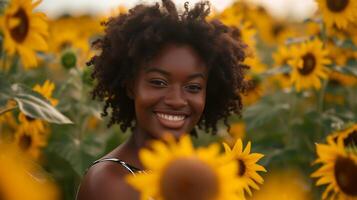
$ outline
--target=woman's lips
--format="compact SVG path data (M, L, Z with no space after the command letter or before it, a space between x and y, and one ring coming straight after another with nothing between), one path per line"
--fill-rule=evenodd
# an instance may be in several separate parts
M187 117L186 115L180 114L172 114L157 112L155 112L157 118L160 124L164 127L172 129L177 129L182 128L185 122L185 120Z

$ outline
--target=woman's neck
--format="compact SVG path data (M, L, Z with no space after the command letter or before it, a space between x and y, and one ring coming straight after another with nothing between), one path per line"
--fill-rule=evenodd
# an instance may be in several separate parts
M143 134L140 130L136 129L132 132L132 133L128 140L122 145L119 147L117 153L116 152L117 157L118 157L129 164L133 165L133 166L138 168L143 169L143 166L139 158L139 150L143 148L148 146L149 141L155 139L151 137L148 137L149 134Z

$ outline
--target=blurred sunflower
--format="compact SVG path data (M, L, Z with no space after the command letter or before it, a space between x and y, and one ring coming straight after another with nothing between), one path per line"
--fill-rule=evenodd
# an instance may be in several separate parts
M246 126L244 122L242 121L238 121L240 122L232 122L234 123L230 124L230 128L228 132L226 129L227 128L223 128L218 131L218 134L223 136L223 138L224 142L228 144L230 146L234 146L235 142L239 139L243 139L245 137L246 131Z
M247 53L250 54L251 52L249 51L255 51L256 44L256 40L255 35L256 37L256 31L252 23L243 17L243 13L238 12L236 7L232 6L230 7L229 7L220 14L218 18L226 25L236 27L237 29L234 33L234 37L239 38L246 44L248 45Z
M253 189L259 190L258 184L262 184L264 180L257 172L260 171L266 172L265 168L257 163L264 155L257 153L250 153L251 148L251 144L249 141L247 145L243 151L243 144L241 139L238 139L232 149L225 143L223 143L225 150L226 155L237 162L239 167L238 175L239 177L239 183L238 183L242 193L247 192L251 197L252 193L250 187L255 188Z
M8 129L14 131L18 125L18 124L13 114L13 112L9 111L2 114L0 114L0 132L5 131L4 129ZM11 100L7 102L5 108L3 108L3 110L7 110L11 109L16 108L17 105L15 101Z
M58 69L59 63L63 63L64 60L71 60L72 63L75 58L75 66L81 67L85 66L85 62L95 53L90 48L90 41L95 37L103 32L103 28L100 24L100 21L105 21L105 19L103 18L88 16L85 15L76 17L72 16L67 16L54 20L50 21L50 36L51 40L49 43L50 51L56 55L56 62L53 63L52 67L56 70ZM73 54L68 54L65 52L70 52ZM79 23L82 26L78 26Z
M22 126L26 127L27 131L28 132L39 135L46 136L48 131L48 125L44 121L27 116L25 114L21 113L19 113L18 118L19 121Z
M339 72L334 71L329 74L330 83L329 81L329 83L336 86L345 87L351 87L355 85L357 85L357 78L354 76L344 74Z
M46 143L39 135L35 133L29 132L29 130L26 126L22 125L20 125L14 135L14 142L15 144L20 150L22 152L34 159L36 160L39 159L39 158L42 148L46 146Z
M241 37L243 42L248 45L248 56L250 53L249 51L251 51L255 52L256 50L256 29L254 28L252 23L248 21L243 21L239 27L239 28L241 32Z
M127 182L141 192L141 199L145 200L151 197L158 200L204 200L208 199L213 200L229 200L240 199L237 193L239 187L237 173L237 163L232 160L227 160L227 157L219 155L219 146L214 144L206 148L195 150L188 135L184 136L176 143L172 137L167 140L167 144L161 141L156 141L151 144L152 151L145 149L141 150L139 154L140 159L147 171L146 173L142 173L132 176L127 176Z
M229 133L235 140L239 139L243 139L245 135L246 129L245 123L243 122L237 122L232 124L231 123Z
M343 105L345 104L347 99L344 90L340 90L343 88L352 87L357 85L357 78L354 76L349 75L341 73L336 71L332 71L329 75L329 79L328 86L329 88L324 97L324 98L326 102L336 104Z
M321 89L321 83L320 78L327 79L328 75L328 69L325 65L331 64L331 60L328 57L328 51L323 48L323 44L319 39L314 39L314 40L303 43L292 47L292 55L294 55L292 59L288 61L289 64L292 68L291 79L291 83L295 85L296 89L299 93L302 89L307 89L313 87L316 89Z
M309 21L305 23L304 24L303 32L302 34L306 36L315 36L320 35L322 30L321 31L321 26L320 24L315 22L316 21Z
M48 100L49 100L52 105L55 106L58 104L58 100L53 98L52 97L53 90L55 89L55 84L52 82L48 80L47 80L42 84L44 85L40 85L36 84L33 88L33 90L39 93L43 96Z
M275 53L273 53L274 66L277 67L283 67L288 65L288 61L293 58L293 56L291 50L288 46L284 45L280 45ZM274 78L279 84L281 88L290 88L291 86L290 77L291 79L290 73L286 71L283 72L274 76Z
M19 114L18 118L20 122L24 127L28 133L35 134L39 135L43 140L46 140L49 132L48 124L45 121L38 119L33 118L29 116L27 116L23 113L19 113ZM55 89L55 84L48 80L46 80L43 85L40 85L36 84L33 88L33 90L39 93L43 96L54 106L58 105L58 100L52 97L53 90Z
M260 57L259 56L261 55L251 55L248 57L246 57L243 63L249 66L250 66L249 73L254 75L262 73L265 71L266 71L267 67L262 61Z
M356 188L357 182L357 154L349 153L345 151L344 146L342 140L340 140L336 143L332 141L328 141L328 144L316 144L316 149L318 157L314 164L319 163L323 165L316 171L310 177L319 178L316 184L317 186L322 185L328 185L322 196L322 199L357 199L357 192Z
M68 48L74 48L81 51L83 53L89 51L89 42L85 39L87 38L81 38L79 35L78 30L74 29L70 29L63 27L60 30L60 27L56 28L54 27L52 28L51 29L51 40L49 45L50 49L51 52L56 53L60 53ZM61 30L60 33L62 34L58 34L59 32L57 31Z
M279 169L274 172L270 172L266 178L264 184L260 191L254 192L252 198L248 198L251 200L307 200L312 199L310 192L308 189L308 183L303 179L304 175L297 171L283 169Z
M319 8L323 15L324 20L328 26L332 26L335 25L339 28L341 28L346 29L349 24L350 23L354 23L357 18L357 12L356 14L357 6L357 1L353 0L316 0L318 4Z
M47 25L46 18L45 14L38 12L33 12L33 9L39 5L42 1L37 1L33 3L32 0L11 0L5 11L4 16L1 23L4 30L4 47L7 52L11 55L13 55L17 52L21 58L23 64L26 69L37 67L37 62L36 55L35 51L46 51L48 47L45 39L48 35Z
M247 80L251 81L251 86L242 97L243 103L243 105L251 105L257 102L264 94L264 89L262 85L263 80L261 80L261 78L257 76L252 76L254 77L247 76Z
M270 14L266 9L262 7L257 7L259 8L253 9L249 12L249 18L250 20L256 28L259 35L259 36L265 44L272 46L272 45L281 44L285 42L285 40L296 35L295 31L292 28L286 21L279 20L270 15Z
M31 163L24 160L22 155L18 152L11 146L0 144L0 200L18 200L22 199L31 200L58 200L58 192L54 184L47 179L44 174L40 169L34 167Z
M236 2L231 6L229 6L221 12L218 16L218 17L225 25L232 26L236 26L241 22L243 17L243 13L241 9L241 3L237 2Z
M100 117L93 115L92 115L88 117L86 121L86 125L87 129L93 130L97 129L100 125L100 119L101 121Z
M342 48L336 45L336 42L329 40L326 44L326 50L327 48L329 52L329 56L334 63L340 67L344 67L347 63L350 60L354 59L354 53L353 49L349 48Z

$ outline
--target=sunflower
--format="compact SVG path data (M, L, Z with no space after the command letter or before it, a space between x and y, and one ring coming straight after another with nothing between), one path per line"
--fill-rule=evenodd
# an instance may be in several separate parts
M31 132L29 133L40 135L44 137L46 136L49 130L48 129L48 124L44 121L27 116L23 113L19 113L18 119L21 125L27 129L27 132Z
M257 55L252 55L250 56L245 58L244 62L243 63L249 66L250 66L249 72L253 74L259 74L264 72L265 70L266 72L267 66L262 62L261 58Z
M29 162L23 159L22 155L14 147L4 144L0 144L0 200L17 200L21 199L32 200L54 200L58 199L58 192L54 184L48 180L42 170L37 167L35 167Z
M357 155L352 153L345 152L344 146L342 140L337 141L337 143L330 140L327 144L316 144L316 149L318 157L315 162L323 165L310 176L315 178L319 178L316 184L317 186L322 185L328 185L322 196L322 199L328 199L326 198L335 199L357 199L357 190L354 188L357 184Z
M49 50L53 53L59 53L67 48L72 48L80 50L81 53L85 53L89 51L90 48L89 43L89 34L88 37L83 37L84 33L83 27L78 27L79 20L73 17L67 17L65 18L61 18L56 20L50 21L50 27L49 31L51 40L49 44Z
M261 7L256 7L258 8L251 9L249 13L248 12L249 18L253 23L253 24L256 28L259 35L259 36L264 43L270 46L272 46L276 44L282 44L288 38L296 35L295 31L293 31L292 27L285 21L279 20L270 15L265 8Z
M265 168L257 163L264 155L257 153L250 153L251 148L251 144L249 141L247 145L243 151L243 144L241 139L238 139L232 149L225 143L223 143L225 150L226 155L237 162L239 167L238 173L239 179L239 185L241 189L241 193L247 192L251 197L252 193L250 187L255 188L253 189L259 190L258 184L262 184L264 180L257 172L260 171L266 172Z
M237 140L238 139L242 139L245 137L246 133L246 126L244 122L242 121L238 121L240 122L235 122L231 124L230 125L230 130L229 128L228 132L226 128L221 128L218 130L218 134L223 137L223 141L229 145L229 146L233 146Z
M352 87L356 85L357 85L357 78L355 76L349 75L344 74L339 72L334 71L329 74L329 79L330 79L329 83L334 86L347 87Z
M245 135L246 129L245 123L243 122L237 122L231 125L230 126L229 134L235 139L237 140L238 139L243 139Z
M329 56L334 63L336 63L337 66L342 67L346 66L347 62L351 59L355 59L354 58L353 52L354 53L353 49L347 48L342 48L338 46L337 46L335 42L331 40L326 43L326 48L327 48L329 52Z
M231 6L229 6L220 13L218 17L223 23L229 26L236 26L242 21L243 17L242 6L241 8L242 3L240 2L236 2Z
M52 97L53 89L54 91L55 87L54 83L48 80L47 80L42 84L44 85L40 85L36 84L33 88L33 90L39 93L43 96L48 100L49 100L52 105L55 106L58 104L58 100L53 98Z
M304 24L303 32L302 34L306 36L316 36L320 35L322 30L321 31L321 26L320 24L315 22L316 21L309 21L305 23Z
M2 110L8 110L7 112L0 114L0 127L5 124L9 127L7 128L15 129L17 127L17 123L11 110L12 109L16 108L17 104L16 101L12 100L6 102L5 108L2 108Z
M26 132L40 136L43 140L47 140L48 132L49 134L49 129L48 124L44 121L40 119L36 119L29 116L27 116L23 113L19 113L18 119L26 131ZM43 85L40 85L36 84L33 88L33 90L39 93L43 96L54 106L58 105L58 100L53 98L52 97L52 93L55 88L55 87L54 83L53 83L48 80L46 80Z
M189 200L203 200L207 199L214 200L226 200L241 199L237 191L239 191L239 182L237 178L237 163L232 160L227 160L227 156L219 155L219 146L214 144L206 148L194 149L189 136L184 136L176 143L173 138L165 139L166 143L163 141L156 141L151 144L151 150L145 149L141 150L139 154L140 159L146 169L146 173L141 173L134 176L130 175L126 179L128 183L141 192L141 199L146 200L150 197L159 200L163 200L167 199L174 200L180 200L184 199Z
M265 179L264 184L260 190L254 193L250 200L308 200L313 199L307 188L308 183L303 179L304 175L298 171L294 170L279 169L275 169L275 171L270 173Z
M323 44L319 39L314 39L314 40L302 43L292 47L292 54L295 56L287 62L292 68L291 79L291 83L295 85L296 89L298 92L302 89L307 89L313 87L316 89L321 89L321 83L320 78L325 79L328 77L328 69L325 65L331 64L331 60L327 57L329 52L323 48Z
M234 36L236 36L242 40L248 46L247 53L248 54L250 54L252 50L254 53L256 46L256 30L251 22L243 18L242 14L237 14L234 12L234 8L229 8L223 12L219 18L224 24L238 28L237 34Z
M71 51L76 56L77 66L85 66L85 63L92 57L95 52L90 47L90 40L94 37L100 35L104 31L103 27L100 22L107 20L104 18L97 18L89 16L82 16L76 17L72 16L68 16L54 20L50 22L50 37L51 41L49 43L50 51L56 55L61 55L65 52ZM53 68L57 71L58 63L62 62L63 57L57 56L56 62L53 63ZM78 26L79 23L82 26Z
M335 25L339 28L341 28L345 29L348 27L349 23L354 23L357 18L357 12L356 14L357 6L357 1L353 0L316 0L321 11L325 22L329 27Z
M293 58L292 51L291 53L291 49L289 46L281 45L280 45L275 53L273 53L274 66L277 67L283 67L287 65L288 65L288 61ZM285 71L281 73L274 76L274 80L277 80L281 88L290 88L291 86L290 77L291 77L289 72L287 71Z
M14 138L15 136L14 142L15 144L20 150L22 152L34 159L36 160L40 157L41 150L45 145L46 147L46 143L38 134L29 132L27 126L21 125L20 125L15 133Z
M251 105L257 102L264 94L264 90L261 78L257 76L251 77L248 74L247 79L251 82L251 86L245 93L242 97L243 103L243 105Z
M341 140L344 146L347 147L355 145L357 145L357 124L355 124L350 127L346 129L339 131L336 132L331 134L327 137L327 141L330 142L336 142L339 140Z
M23 64L26 69L37 67L37 61L35 51L44 51L48 48L45 37L46 38L48 34L46 19L45 14L37 12L33 12L33 9L38 6L41 1L37 1L33 3L31 0L11 0L7 8L6 8L2 22L2 26L4 30L4 48L11 56L17 52L20 56Z

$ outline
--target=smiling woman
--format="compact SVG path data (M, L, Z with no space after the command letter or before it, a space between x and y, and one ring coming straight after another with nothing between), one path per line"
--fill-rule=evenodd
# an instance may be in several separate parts
M191 47L187 46L179 46L171 44L163 48L159 55L149 63L147 67L143 67L139 71L133 87L133 97L135 104L137 127L136 133L146 132L150 133L153 138L157 139L164 133L169 132L178 137L185 132L191 131L199 121L205 105L206 88L208 75L207 68L201 59Z
M118 123L124 133L129 128L132 133L128 141L116 148L99 160L90 168L85 176L79 191L77 199L91 200L96 199L139 199L138 193L125 182L123 177L129 173L139 173L138 171L145 170L139 159L138 153L141 148L148 146L148 142L154 139L162 140L167 133L178 139L186 133L196 134L196 127L212 133L217 132L217 122L222 119L227 126L227 118L234 113L240 115L242 108L241 93L247 90L249 85L244 79L244 71L249 67L242 64L245 58L245 49L246 45L241 42L241 38L233 38L232 29L217 21L207 22L206 18L211 10L208 2L197 3L192 10L186 3L183 13L179 13L171 0L163 0L162 4L148 5L141 4L129 10L128 14L122 14L108 20L104 37L93 43L101 53L93 57L89 63L95 68L92 76L97 82L92 93L94 97L105 103L103 115L110 115L110 126Z

